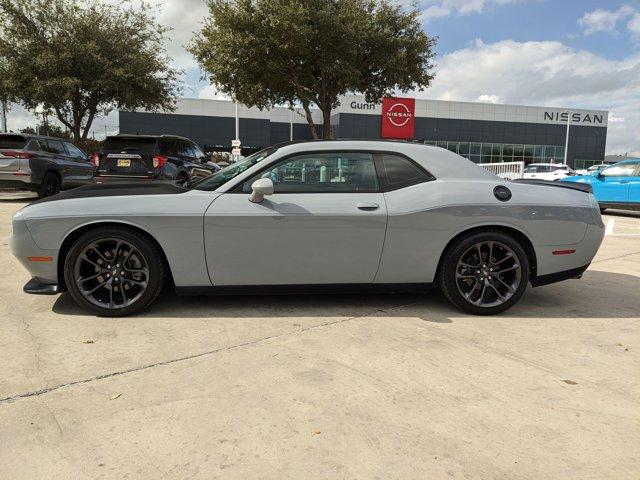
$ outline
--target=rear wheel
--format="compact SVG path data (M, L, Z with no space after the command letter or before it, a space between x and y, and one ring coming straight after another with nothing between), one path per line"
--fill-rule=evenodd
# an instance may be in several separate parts
M82 235L73 245L65 261L64 271L65 281L71 295L78 304L93 311L102 316L125 316L144 310L156 299L161 292L165 277L164 263L161 254L153 243L133 230L125 227L101 227Z
M439 283L444 294L450 302L463 311L479 315L488 315L503 312L515 304L521 297L526 289L529 278L529 263L524 249L513 237L497 231L487 231L473 234L446 250L440 270Z
M60 192L61 188L61 182L60 178L55 172L49 172L44 175L40 188L37 190L38 198L43 198L51 196L56 194Z

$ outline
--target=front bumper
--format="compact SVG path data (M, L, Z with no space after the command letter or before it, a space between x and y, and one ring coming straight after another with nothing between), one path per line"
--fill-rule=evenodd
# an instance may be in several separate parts
M40 295L54 295L60 293L59 288L57 284L50 284L43 282L38 278L34 277L28 282L24 285L23 290L26 293Z

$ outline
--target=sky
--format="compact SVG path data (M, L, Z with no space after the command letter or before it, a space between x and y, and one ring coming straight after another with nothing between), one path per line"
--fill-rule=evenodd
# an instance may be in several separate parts
M422 98L609 110L610 114L607 147L607 154L621 154L640 155L640 0L417 0L423 28L428 35L437 37L434 81L427 90L409 93ZM205 0L164 0L158 8L158 21L173 28L166 47L174 65L185 72L183 93L185 97L216 98L215 89L202 79L202 74L193 58L184 48L207 14ZM9 115L9 128L16 130L35 121L31 114L16 106ZM97 138L117 131L117 114L96 120L93 128Z

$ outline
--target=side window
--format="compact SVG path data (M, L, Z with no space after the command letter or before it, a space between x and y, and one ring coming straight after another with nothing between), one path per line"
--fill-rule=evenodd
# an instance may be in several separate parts
M46 142L46 146L42 146L44 150L50 153L57 154L66 155L66 151L65 150L62 142L60 141L47 139L47 140L43 142Z
M66 142L65 145L70 156L74 157L75 158L79 157L86 158L86 154L81 150L74 145L70 143Z
M182 140L178 142L179 147L178 154L184 156L191 157L195 157L191 144L189 142L183 141Z
M38 140L34 139L32 139L27 143L26 148L26 150L29 151L35 151L33 152L41 151L43 150Z
M201 158L205 157L205 155L202 151L196 144L192 144L194 156L197 158Z
M177 154L177 141L173 139L163 139L165 138L159 140L159 152L164 155L173 156Z
M322 152L311 154L303 154L288 158L251 178L243 184L243 192L251 192L251 183L260 178L270 178L274 184L274 193L334 193L375 192L379 191L379 187L372 154L351 152L339 153Z
M429 181L436 179L424 170L406 158L397 155L389 154L379 154L377 157L379 173L384 190L394 190Z
M633 176L636 169L637 164L633 163L627 163L629 164L614 165L605 169L601 171L601 175L607 177L620 177Z

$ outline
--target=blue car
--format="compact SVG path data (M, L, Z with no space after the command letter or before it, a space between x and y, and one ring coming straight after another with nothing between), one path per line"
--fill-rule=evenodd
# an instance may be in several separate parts
M573 176L562 179L563 182L569 182L588 183L592 186L594 194L599 204L602 211L608 208L614 208L636 210L640 210L640 158L634 158L611 165L590 175Z

